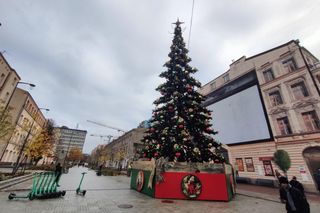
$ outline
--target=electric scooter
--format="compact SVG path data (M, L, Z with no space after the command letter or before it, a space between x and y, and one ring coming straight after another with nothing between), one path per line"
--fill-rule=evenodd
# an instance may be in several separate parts
M80 195L85 196L86 192L86 190L82 190L80 189L84 176L86 173L87 172L80 173L82 174L82 177L79 185L77 189L76 190L76 194Z

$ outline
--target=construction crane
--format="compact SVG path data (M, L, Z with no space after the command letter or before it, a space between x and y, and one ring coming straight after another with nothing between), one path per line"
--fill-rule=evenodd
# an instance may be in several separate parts
M110 142L112 137L114 136L110 135L103 135L91 134L90 136L96 137L100 137L102 143L103 139L104 138L108 138L108 142L106 143L109 143Z
M115 127L100 123L95 121L88 120L86 121L100 126L101 126L112 129L117 130L119 132L121 132L126 133L126 131L119 128Z

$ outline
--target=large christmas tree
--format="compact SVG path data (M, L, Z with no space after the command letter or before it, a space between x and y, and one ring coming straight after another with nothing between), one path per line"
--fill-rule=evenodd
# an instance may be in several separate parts
M178 20L175 24L174 36L169 55L170 60L163 65L168 69L161 73L160 77L165 78L165 83L161 84L155 89L161 93L161 97L154 101L156 107L153 113L150 126L145 137L143 138L144 146L141 155L142 158L157 158L164 157L169 159L169 161L190 162L224 162L224 159L219 152L221 145L212 138L212 135L216 133L211 127L211 112L200 104L205 98L195 90L201 87L201 83L191 76L198 70L188 65L191 60L187 55L188 51L185 46L185 43L182 36L181 27L182 22Z

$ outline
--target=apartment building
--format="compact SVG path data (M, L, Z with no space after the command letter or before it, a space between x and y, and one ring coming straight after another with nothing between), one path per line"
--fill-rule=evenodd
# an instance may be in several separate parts
M99 164L105 164L106 167L120 168L125 169L130 161L137 160L139 156L137 156L137 151L142 148L143 145L141 141L146 130L145 126L148 124L142 122L137 129L135 128L125 133L119 137L107 144L101 144L96 147L91 153L91 163L98 165Z
M274 170L278 169L273 160L273 155L276 150L282 149L287 151L291 159L291 167L288 172L288 177L296 176L305 186L306 191L316 192L320 188L318 180L320 173L320 125L319 121L320 111L320 68L319 60L305 48L300 45L298 40L293 40L284 44L250 57L242 57L231 64L229 70L202 87L199 92L207 97L203 104L209 109L213 110L213 128L219 132L214 138L229 146L229 160L237 168L240 179L260 184L275 184Z
M9 100L14 91L15 88L17 84L21 79L20 77L14 69L10 67L9 63L6 60L2 54L1 52L0 54L0 104L3 106L7 106Z
M4 110L9 108L8 107L8 103L15 89L17 84L20 80L20 77L16 72L9 64L6 60L4 56L0 52L0 109ZM8 135L3 138L0 138L0 155L2 155L2 151L3 151L7 140L8 140L10 136ZM4 111L1 112L1 118L3 115Z
M14 92L10 101L9 105L12 109L12 122L15 127L13 133L5 142L5 148L3 157L1 162L14 163L17 159L20 151L25 141L29 142L32 138L34 136L42 130L46 123L46 119L29 92L19 88L15 88ZM23 162L30 162L26 155Z
M57 161L62 162L63 162L66 157L69 153L71 149L76 148L81 150L82 151L86 136L87 132L86 130L72 129L65 126L61 126L63 127L59 127L55 128L55 131L58 137L58 143L56 147L56 153Z

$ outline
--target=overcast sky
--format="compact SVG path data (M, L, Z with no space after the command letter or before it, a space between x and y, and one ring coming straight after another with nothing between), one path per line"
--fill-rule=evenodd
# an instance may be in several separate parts
M79 123L79 129L88 130L84 151L88 153L101 142L100 138L90 136L90 134L106 135L120 135L115 131L86 122L86 120L92 120L127 130L137 127L140 122L150 118L153 107L153 102L159 95L155 90L162 80L158 76L164 69L163 64L167 61L174 30L172 23L178 19L185 22L183 35L187 43L189 36L192 0L182 0L178 1L168 0L155 1L147 0L54 0L0 0L0 48L9 63L18 73L23 81L37 84L30 92L39 107L49 108L50 112L44 113L46 117L54 119L57 125L75 128ZM248 57L295 39L299 39L302 45L319 58L320 44L320 0L284 0L280 1L240 0L235 1L229 0L195 0L191 37L189 45L190 51L189 55L192 59L191 65L200 70L195 76L203 85L228 70L231 61L244 55ZM20 87L27 90L29 87Z

